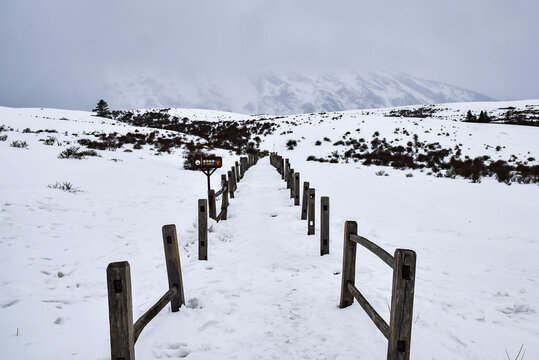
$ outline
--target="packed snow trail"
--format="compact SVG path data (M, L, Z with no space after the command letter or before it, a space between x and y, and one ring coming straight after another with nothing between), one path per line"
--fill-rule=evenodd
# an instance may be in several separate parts
M319 257L319 235L307 236L307 223L300 220L300 206L294 206L288 190L277 172L270 165L267 157L246 172L229 207L229 219L211 225L207 260L192 264L198 268L184 275L187 306L198 311L180 310L181 316L167 315L168 326L171 321L179 322L171 334L162 327L164 315L153 321L152 335L142 333L135 350L140 358L190 355L190 359L337 359L357 358L357 348L365 349L369 344L363 344L357 327L352 324L349 309L339 310L340 273L336 273L333 256L340 257L340 253ZM163 337L171 339L171 344L156 345L154 340ZM197 283L193 283L193 276L197 272ZM374 326L370 335L377 335ZM357 306L353 311L359 313Z

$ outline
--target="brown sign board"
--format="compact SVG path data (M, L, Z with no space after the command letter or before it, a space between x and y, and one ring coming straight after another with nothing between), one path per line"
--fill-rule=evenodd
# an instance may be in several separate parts
M208 168L218 168L222 167L222 157L201 157L203 158L198 158L194 160L194 167L203 169Z

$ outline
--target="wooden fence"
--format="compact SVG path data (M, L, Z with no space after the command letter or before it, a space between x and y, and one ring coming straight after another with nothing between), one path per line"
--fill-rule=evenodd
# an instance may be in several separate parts
M410 348L416 265L416 252L406 249L396 249L393 256L374 243L363 237L358 235L356 221L345 221L344 233L343 258L340 304L340 309L351 305L355 298L388 341L387 360L407 360L410 356ZM390 324L388 325L357 288L355 284L355 272L357 243L361 245L373 253L393 269L392 295L390 313Z
M406 249L396 249L393 256L372 242L361 236L357 235L357 223L352 221L346 221L345 227L340 307L343 308L351 305L355 298L361 306L388 341L387 360L408 360L410 356L410 348L413 306L416 262L416 252ZM390 325L386 323L355 286L356 249L358 243L375 254L393 269L392 297L390 312ZM303 196L300 195L300 174L291 168L290 161L275 153L270 154L270 163L278 171L290 190L295 205L299 205L300 197L302 198L300 219L307 220L307 235L315 235L315 189L306 181L302 182ZM320 255L329 254L329 197L322 196L320 200Z
M305 181L301 188L300 176L300 172L295 172L290 163L289 159L284 159L279 155L275 153L270 153L270 163L278 172L286 183L287 189L290 189L290 198L293 199L295 207L300 205L300 198L302 199L301 206L301 214L300 218L307 221L307 235L315 235L315 223L316 193L314 188L310 187L310 183ZM321 197L320 224L320 256L329 254L329 197ZM300 195L303 188L303 196Z
M230 171L221 175L221 188L216 192L212 188L208 192L209 217L217 221L217 222L227 219L227 211L229 204L229 198L234 198L234 194L237 189L239 183L244 176L246 171L257 163L259 159L266 154L262 151L261 153L251 154L240 158L240 162L235 161L235 166L232 166ZM217 198L221 195L221 207L218 215L216 211Z
M387 360L408 360L410 356L410 348L416 265L416 252L406 249L396 249L393 256L371 241L358 235L356 221L346 221L344 231L343 259L340 301L340 308L348 307L356 300L388 341ZM133 360L135 355L134 345L145 326L170 302L172 312L176 312L185 303L176 229L175 225L165 225L162 229L169 288L157 302L133 324L130 265L127 261L110 263L107 268L107 278L111 351L111 359L116 360ZM393 269L392 294L389 326L355 286L355 273L357 244L361 245L376 255ZM208 236L208 216L218 221L227 220L228 198L233 198L238 185L248 169L257 163L258 159L268 153L260 153L241 158L228 172L221 177L221 189L216 192L210 189L208 193L208 199L198 199L199 260L207 260ZM283 158L275 153L270 153L270 162L276 169L286 183L295 206L299 206L302 198L300 219L307 220L307 235L315 235L315 189L310 187L310 182L303 182L303 197L300 196L301 188L300 173L291 168L289 160ZM329 196L320 198L320 255L329 254ZM222 196L221 211L216 216L216 199Z
M216 192L212 188L208 192L208 199L198 199L198 233L199 245L198 260L208 260L208 217L217 221L227 220L228 215L229 199L234 198L234 194L238 187L238 184L244 176L247 170L256 165L259 159L269 154L266 152L260 152L240 158L240 162L236 161L234 166L227 173L221 175L221 188ZM217 198L221 195L221 206L219 214L216 214Z
M159 300L133 324L132 294L130 267L128 261L110 263L106 269L107 278L111 356L111 360L133 360L135 356L134 346L139 336L146 325L170 302L172 312L177 312L181 306L185 304L183 285L176 229L175 225L165 225L162 229L163 240L169 288Z

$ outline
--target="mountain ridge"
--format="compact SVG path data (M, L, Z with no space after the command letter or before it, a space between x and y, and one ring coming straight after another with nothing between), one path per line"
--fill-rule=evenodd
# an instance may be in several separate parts
M185 79L167 79L159 80L153 77L144 77L117 82L104 89L104 96L117 108L133 109L142 107L157 108L171 107L180 108L195 108L217 110L247 114L264 114L285 115L314 112L351 110L437 103L489 101L494 99L479 93L436 81L421 79L405 73L392 74L379 72L364 74L349 72L331 72L319 75L307 75L295 73L285 73L279 74L268 72L256 75L231 76L227 78L215 79L200 77Z

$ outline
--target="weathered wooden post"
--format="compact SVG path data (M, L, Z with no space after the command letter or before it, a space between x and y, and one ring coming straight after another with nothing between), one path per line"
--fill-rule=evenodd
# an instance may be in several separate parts
M208 235L208 230L207 207L207 203L205 199L199 199L198 202L198 260L207 260Z
M339 307L344 308L353 304L354 298L347 287L348 282L355 286L355 277L356 255L357 244L354 242L349 240L351 234L357 235L357 223L354 221L346 221L344 228L343 260L340 302Z
M387 359L394 360L408 360L410 356L410 347L413 310L416 262L416 254L413 250L403 249L396 249L394 253L394 260L392 294L390 320L390 326Z
M281 177L283 181L285 178L285 163L284 159L281 158Z
M299 206L300 204L300 174L301 173L297 172L294 177L294 204L295 206Z
M303 185L303 190L302 205L301 218L302 220L306 220L307 218L308 202L308 198L309 182L304 182Z
M290 169L289 172L288 176L288 180L290 192L290 198L293 199L294 197L294 169Z
M230 198L234 198L234 190L232 176L232 172L230 171L228 171L228 185L227 185Z
M227 209L229 204L228 199L228 191L227 187L228 187L227 179L225 174L221 174L221 185L223 189L221 211L222 215L220 220L227 220Z
M284 169L282 179L287 182L287 189L288 187L288 176L290 164L289 163L289 159L285 159L284 162Z
M235 164L235 170L236 182L240 182L241 178L240 173L240 167L238 161L236 161Z
M209 217L215 220L216 218L216 202L215 191L211 189L208 192L209 213Z
M109 314L111 357L112 360L135 360L134 343L134 335L132 305L132 295L130 269L129 263L125 261L123 262L115 262L109 264L106 271L107 279Z
M320 206L320 255L322 256L329 253L329 197L321 197Z
M313 188L309 188L308 193L308 230L307 234L310 235L314 235L315 233L315 189Z
M181 266L178 244L176 226L173 224L162 226L162 233L164 246L165 256L169 287L170 288L176 287L177 291L175 295L171 299L171 312L177 312L181 306L185 304ZM198 202L202 201L206 202L206 199L202 199Z
M237 189L237 183L236 179L235 168L233 167L231 167L231 175L233 187L233 191L236 191Z
M243 179L246 169L245 166L245 160L242 156L240 159L240 177Z

